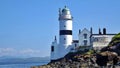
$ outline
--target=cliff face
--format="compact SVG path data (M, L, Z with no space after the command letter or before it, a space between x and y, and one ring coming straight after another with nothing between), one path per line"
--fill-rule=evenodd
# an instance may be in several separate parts
M83 51L79 51L74 53L69 53L63 58L59 59L55 61L53 61L49 63L46 65L35 67L30 67L33 68L89 68L87 67L91 66L91 68L95 67L96 63L95 65L95 57L92 53L91 55L85 54L87 53Z
M53 61L49 63L46 65L38 66L34 66L30 68L99 68L99 66L107 66L107 64L111 65L112 67L113 64L117 64L118 60L118 58L116 57L118 57L116 53L108 51L97 53L99 54L93 53L95 54L86 54L89 52L84 52L86 53L82 52L79 51L75 53L71 53L67 54L64 58L59 59L55 61ZM109 61L113 61L116 63L109 63ZM110 68L109 66L108 68Z

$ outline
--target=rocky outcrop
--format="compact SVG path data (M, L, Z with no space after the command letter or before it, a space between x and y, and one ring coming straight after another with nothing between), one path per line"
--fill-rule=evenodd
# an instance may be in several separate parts
M102 66L105 66L112 65L110 66L114 65L119 61L118 54L114 52L106 51L98 53L95 53L89 54L89 52L85 52L77 51L79 52L71 53L67 54L64 58L59 59L55 61L53 61L49 63L46 65L38 66L34 66L30 68L98 68ZM90 50L90 52L94 52L92 51Z
M46 65L34 67L30 67L33 68L89 68L87 67L92 68L96 66L95 61L95 56L93 54L89 55L88 55L85 53L81 51L79 51L75 53L70 53L65 56L65 57L58 60L54 61L51 62Z
M107 62L108 64L111 60L112 62L112 64L113 66L117 64L118 61L119 63L120 49L120 33L119 33L113 37L111 41L107 47L102 48L100 53L96 55L96 63L100 66L107 66ZM103 62L103 60L104 60L104 61Z
M96 56L96 63L100 66L107 66L107 64L112 65L116 65L119 60L119 57L117 53L108 51L106 51L104 52L98 53ZM111 62L113 63L110 63Z
M53 61L49 63L46 65L38 66L34 66L30 68L99 68L101 66L106 66L111 65L111 66L116 64L118 61L118 57L117 53L108 51L104 51L106 52L102 52L95 54L96 53L92 54L88 54L84 53L83 54L79 53L71 53L67 54L64 58L59 59L55 61Z

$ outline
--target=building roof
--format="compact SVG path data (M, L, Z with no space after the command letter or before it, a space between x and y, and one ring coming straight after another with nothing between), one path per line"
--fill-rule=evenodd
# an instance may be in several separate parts
M94 35L95 36L102 36L105 35L103 36L108 35L117 35L115 34L91 34L90 38L91 37Z
M63 12L69 11L69 9L65 6L62 11Z
M91 34L94 35L117 35L115 34Z

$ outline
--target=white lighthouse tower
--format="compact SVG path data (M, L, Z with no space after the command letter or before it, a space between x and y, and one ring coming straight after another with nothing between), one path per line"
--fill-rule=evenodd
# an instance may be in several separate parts
M72 17L70 13L70 11L66 6L62 9L63 10L59 9L59 56L60 58L65 56L70 50L70 46L72 45Z
M63 57L69 52L70 52L70 51L72 44L72 17L70 13L70 11L66 6L62 9L63 10L59 9L59 44L55 45L57 44L52 44L51 51L52 49L51 56L51 60L55 60Z

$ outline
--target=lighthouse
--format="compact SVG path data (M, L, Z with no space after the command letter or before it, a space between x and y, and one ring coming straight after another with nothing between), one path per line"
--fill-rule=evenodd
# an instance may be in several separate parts
M63 57L68 53L69 53L72 46L72 40L73 42L72 35L72 21L73 17L72 17L69 9L65 6L63 9L59 9L59 19L58 17L59 23L59 42L58 44L56 40L52 43L51 50L51 60L56 60Z
M59 57L63 57L69 52L70 48L70 47L72 44L72 17L69 9L65 6L62 10L60 8L59 11L59 52L58 50L59 54Z

